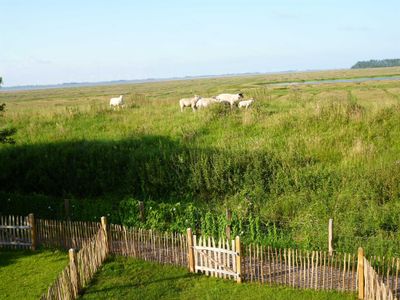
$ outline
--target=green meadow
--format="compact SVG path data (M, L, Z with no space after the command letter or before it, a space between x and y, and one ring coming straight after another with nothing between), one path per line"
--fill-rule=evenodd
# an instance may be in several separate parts
M400 74L400 68L380 69L349 70L182 80L133 84L26 91L0 92L0 103L6 103L6 111L0 119L0 127L16 128L15 145L0 145L0 212L4 214L26 214L32 212L43 218L64 218L64 199L70 199L72 220L97 220L103 215L108 216L111 222L162 230L185 231L188 226L207 235L224 236L225 211L228 207L233 212L232 225L233 234L240 234L246 242L256 242L277 246L327 250L328 218L335 219L335 246L338 251L353 251L362 245L370 255L399 255L400 195L400 82L389 78ZM256 98L254 105L246 111L219 105L193 113L189 108L181 114L178 99L194 95L212 96L223 92L230 93L243 92L246 98ZM339 78L373 77L389 76L388 81L282 86L271 83ZM108 106L109 98L124 94L127 105L124 109L112 111ZM145 201L146 221L138 218L138 201Z
M46 250L35 251L23 250L0 250L0 299L38 299L41 295L47 291L48 286L50 286L57 277L60 272L68 265L68 256L65 252Z

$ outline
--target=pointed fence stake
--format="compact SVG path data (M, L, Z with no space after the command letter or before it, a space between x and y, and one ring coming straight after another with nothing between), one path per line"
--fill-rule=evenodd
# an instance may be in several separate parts
M34 252L36 250L37 244L37 238L36 229L35 218L33 213L31 213L28 215L28 219L29 225L31 228L31 237L32 243L31 248Z
M334 250L333 247L333 219L329 219L328 232L328 247L329 255L332 256Z
M71 282L74 289L75 296L79 294L81 288L80 285L80 275L78 269L77 253L76 250L71 248L70 250L69 248L70 271L71 277Z
M101 224L103 231L103 232L105 236L106 246L106 250L107 248L108 253L110 253L111 243L110 238L107 218L104 216L102 216L101 219Z
M364 299L364 251L362 247L359 247L358 250L358 299Z
M193 235L192 230L193 229L189 228L187 230L187 234L188 252L188 264L189 272L195 273L195 266L194 261L195 263L194 256L194 250Z

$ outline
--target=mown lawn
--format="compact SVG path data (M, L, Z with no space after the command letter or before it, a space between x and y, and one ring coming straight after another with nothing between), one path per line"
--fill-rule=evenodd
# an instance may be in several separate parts
M37 251L19 250L0 250L0 299L38 299L41 295L56 278L61 271L68 263L68 256L65 252L46 250Z
M270 287L266 285L252 284L237 284L234 282L221 279L211 278L200 275L189 274L186 269L170 266L166 266L135 259L120 257L110 258L93 280L91 284L86 290L81 299L200 299L309 299L355 299L355 295L329 292L317 292L309 290L298 290L281 287Z

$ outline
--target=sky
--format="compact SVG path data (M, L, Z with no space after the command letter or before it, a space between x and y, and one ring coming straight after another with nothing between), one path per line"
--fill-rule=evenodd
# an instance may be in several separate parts
M166 1L146 0L137 1L109 0L105 1L99 0L51 0L0 0L0 77L3 77L4 86L50 84L69 82L86 82L176 77L254 72L274 72L290 70L304 70L348 68L359 60L400 58L400 0L263 0L200 0L170 0Z

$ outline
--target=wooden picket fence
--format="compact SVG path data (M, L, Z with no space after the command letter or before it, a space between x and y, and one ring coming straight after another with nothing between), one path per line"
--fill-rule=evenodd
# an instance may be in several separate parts
M356 256L351 254L334 252L331 256L327 251L307 251L295 249L281 249L256 245L243 246L243 280L250 282L254 282L285 285L297 288L325 290L332 290L354 292L357 290L357 265Z
M388 283L385 284L383 279L377 273L366 258L364 258L364 299L369 300L397 300L397 298L394 294ZM394 293L397 294L397 288ZM397 279L396 282L397 284Z
M186 235L175 233L163 233L151 230L128 228L122 225L117 225L111 224L109 229L110 243L110 252L114 254L139 258L148 261L152 261L164 264L170 264L185 267L187 266L187 254L188 252L187 239Z
M87 286L95 273L107 257L109 253L106 234L103 229L99 229L97 233L92 239L82 242L81 248L78 253L74 249L70 249L69 253L70 261L66 268L62 271L54 282L41 297L42 300L69 299L76 299L80 291Z
M27 216L0 216L0 248L23 249L29 248L34 249L39 245L46 247L53 247L65 249L74 248L81 248L83 243L91 239L98 231L100 227L100 222L94 222L67 221L59 220L52 220L36 219L32 213Z
M389 286L385 284L383 280L379 278L379 276L366 258L364 258L364 278L365 283L364 292L364 299L372 299L393 300L397 299L393 294L393 293Z
M55 220L36 219L36 223L37 243L45 247L53 247L65 249L76 248L80 248L98 232L101 226L99 222L91 222Z
M21 249L27 249L31 248L34 249L35 245L33 242L35 236L33 231L35 227L33 215L32 214L28 216L0 216L0 248Z
M305 289L330 290L353 292L358 291L359 299L390 300L399 298L399 276L400 260L396 258L365 257L361 248L357 256L353 254L321 251L307 251L296 249L282 249L259 245L242 245L238 236L235 240L216 240L212 238L193 235L190 228L186 234L160 232L112 224L108 225L105 217L101 217L101 222L78 222L35 219L32 214L28 217L8 216L0 216L0 247L35 248L37 244L47 247L70 248L70 262L41 299L75 299L81 289L87 285L96 271L109 254L128 256L165 264L187 267L192 272L200 272L210 276L264 284L276 284Z

